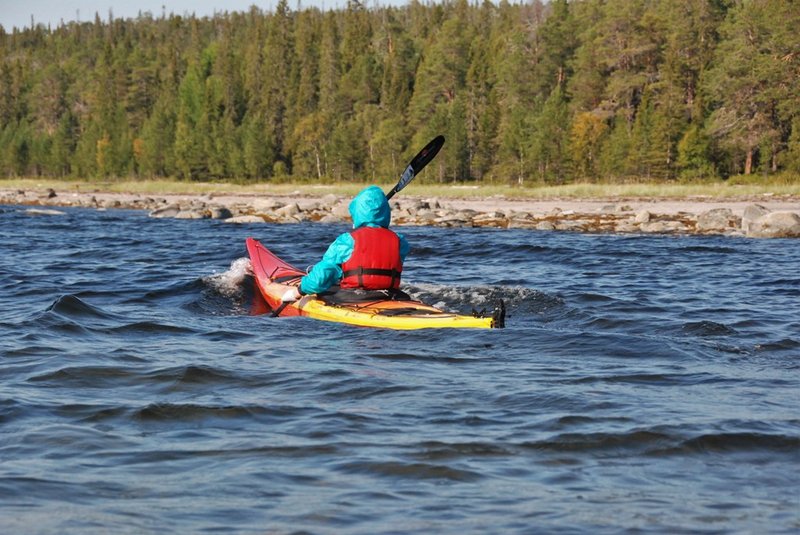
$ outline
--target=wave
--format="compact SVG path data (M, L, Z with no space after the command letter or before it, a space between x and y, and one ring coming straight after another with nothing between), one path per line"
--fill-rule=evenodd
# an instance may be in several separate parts
M777 435L741 432L743 433L724 433L703 435L684 440L675 451L668 451L668 453L724 453L758 451L766 451L780 453L796 454L800 449L800 436Z
M26 380L32 383L51 383L63 388L69 387L90 388L97 388L118 387L127 379L132 381L141 377L139 372L131 369L114 366L77 366L75 367L67 367L34 375Z
M199 289L203 288L203 284L201 279L187 281L179 281L171 284L165 287L149 290L142 294L126 301L126 303L135 304L149 304L155 301L160 301L165 299L183 296L191 296Z
M417 462L387 461L355 461L337 464L334 469L349 474L360 474L397 479L426 480L446 480L458 482L473 482L484 478L481 474L475 471L449 466L437 464Z
M679 249L680 253L685 253L696 252L701 253L724 254L736 254L740 252L738 249L730 247L720 246L690 245Z
M800 348L800 341L790 338L786 338L773 342L769 342L755 345L755 351L768 352L790 350Z
M519 444L522 449L562 452L563 451L626 455L634 453L643 455L660 456L711 453L763 452L794 454L800 447L800 437L796 436L744 432L738 433L712 433L689 437L683 437L676 434L651 430L636 430L622 433L569 433L557 435L550 439Z
M258 419L280 417L295 417L303 415L309 409L287 406L273 406L267 407L255 405L208 405L188 403L184 404L164 403L153 403L134 411L133 417L141 421L173 423L213 419Z
M712 321L705 320L697 322L692 322L684 323L682 327L683 333L698 337L715 336L727 336L737 334L737 331L726 325Z
M76 295L72 294L68 294L57 297L53 303L44 312L56 314L71 318L102 319L112 319L117 317L116 315L109 313L98 307L85 302Z
M199 333L195 329L185 326L174 325L152 321L136 321L122 325L98 330L107 334L146 334L150 335L155 334L186 334Z
M100 321L106 321L116 317L112 314L108 313L98 307L90 305L73 294L58 296L44 311L38 313L31 319L24 320L17 328L25 326L29 327L35 332L45 327L48 334L63 334L74 335L79 334L83 335L92 333L88 326Z
M471 309L489 311L493 309L501 299L505 302L507 309L510 313L541 313L549 309L563 304L563 299L531 288L507 286L452 286L420 282L413 282L403 286L404 290L414 298L441 308L471 313Z

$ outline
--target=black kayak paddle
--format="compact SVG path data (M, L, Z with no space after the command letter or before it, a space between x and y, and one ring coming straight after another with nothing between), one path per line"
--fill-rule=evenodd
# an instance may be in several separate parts
M402 174L398 182L386 195L387 200L390 199L397 193L407 186L426 165L431 162L438 153L445 142L444 136L438 135L429 142L411 161Z

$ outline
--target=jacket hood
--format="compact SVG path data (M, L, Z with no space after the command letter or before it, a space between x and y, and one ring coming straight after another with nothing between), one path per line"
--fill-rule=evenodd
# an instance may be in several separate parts
M353 228L358 228L367 225L388 228L391 218L391 209L384 193L379 187L374 185L368 187L357 194L349 204L349 211L353 220Z

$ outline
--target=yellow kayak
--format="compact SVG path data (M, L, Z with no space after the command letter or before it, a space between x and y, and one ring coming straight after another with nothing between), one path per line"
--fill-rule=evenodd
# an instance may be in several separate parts
M451 313L412 299L404 299L370 296L343 301L339 294L306 295L296 302L281 307L281 296L293 286L297 286L305 273L282 260L253 238L247 238L246 243L255 280L261 294L273 311L279 311L279 316L305 316L317 319L361 326L405 330L432 328L504 328L505 309L502 303L489 315L475 314L470 316Z

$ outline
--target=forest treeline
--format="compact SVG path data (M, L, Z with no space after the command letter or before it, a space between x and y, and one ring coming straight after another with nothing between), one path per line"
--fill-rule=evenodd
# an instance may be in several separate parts
M113 18L10 30L0 27L0 176L95 177L175 177L194 180L394 180L414 152L437 133L445 134L447 143L425 178L438 181L492 181L524 184L641 179L674 180L800 172L800 9L793 0L557 0L519 4L457 1L368 8L354 0L341 10L293 9L283 0L270 12L258 8L204 18L142 14L134 19Z

